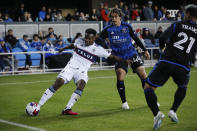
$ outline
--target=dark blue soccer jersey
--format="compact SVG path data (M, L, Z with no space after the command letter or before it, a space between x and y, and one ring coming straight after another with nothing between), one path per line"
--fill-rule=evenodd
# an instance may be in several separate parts
M105 28L104 29L101 33L100 36L103 40L104 39L108 38L110 43L110 45L109 45L112 50L112 54L113 54L120 57L124 59L127 59L131 57L135 54L137 54L137 50L136 52L135 48L132 43L132 40L134 40L138 46L140 46L144 51L146 50L142 43L139 39L135 34L132 28L128 23L123 22L122 21L120 26L118 26L110 25Z

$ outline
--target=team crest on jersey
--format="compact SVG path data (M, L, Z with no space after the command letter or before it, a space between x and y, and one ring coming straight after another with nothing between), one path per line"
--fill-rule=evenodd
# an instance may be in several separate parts
M122 31L123 33L127 33L127 29L125 28L123 28Z
M115 33L112 31L111 34L112 35Z

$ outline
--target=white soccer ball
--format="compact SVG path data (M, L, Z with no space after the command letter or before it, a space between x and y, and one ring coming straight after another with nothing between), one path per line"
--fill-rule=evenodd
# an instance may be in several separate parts
M31 102L27 104L26 109L26 113L31 116L37 116L40 110L40 106L35 102Z

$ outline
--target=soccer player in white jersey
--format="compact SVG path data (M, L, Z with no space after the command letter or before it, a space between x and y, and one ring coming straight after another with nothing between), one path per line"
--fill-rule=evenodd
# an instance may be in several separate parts
M133 62L130 60L124 60L116 56L114 56L103 48L102 47L95 44L96 32L94 29L87 29L85 32L85 38L81 38L77 39L75 43L61 49L60 50L59 52L61 52L65 49L74 49L74 52L72 57L64 69L58 75L56 80L52 86L45 91L39 102L40 107L49 99L53 96L53 95L62 85L66 84L73 79L77 87L76 89L71 96L70 99L65 108L62 112L63 115L76 115L79 113L73 112L72 113L72 109L71 109L78 99L79 99L88 80L88 76L87 74L88 70L93 62L95 62L98 57L103 57L120 62L130 64Z

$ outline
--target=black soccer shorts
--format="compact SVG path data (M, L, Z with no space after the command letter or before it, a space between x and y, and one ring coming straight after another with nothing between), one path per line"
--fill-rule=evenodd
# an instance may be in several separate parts
M149 74L149 75L146 80L147 83L154 87L159 87L163 85L168 80L170 76L172 77L174 82L179 86L183 87L187 87L187 85L189 81L190 76L190 72L186 70L182 67L174 63L175 64L164 62L159 61L154 67L152 71Z
M131 67L134 73L136 73L136 69L140 66L143 66L143 62L139 55L137 54L134 55L130 58L128 58L134 62L131 64ZM115 69L121 68L125 70L126 74L128 71L128 65L125 63L120 62L116 62L115 65Z

